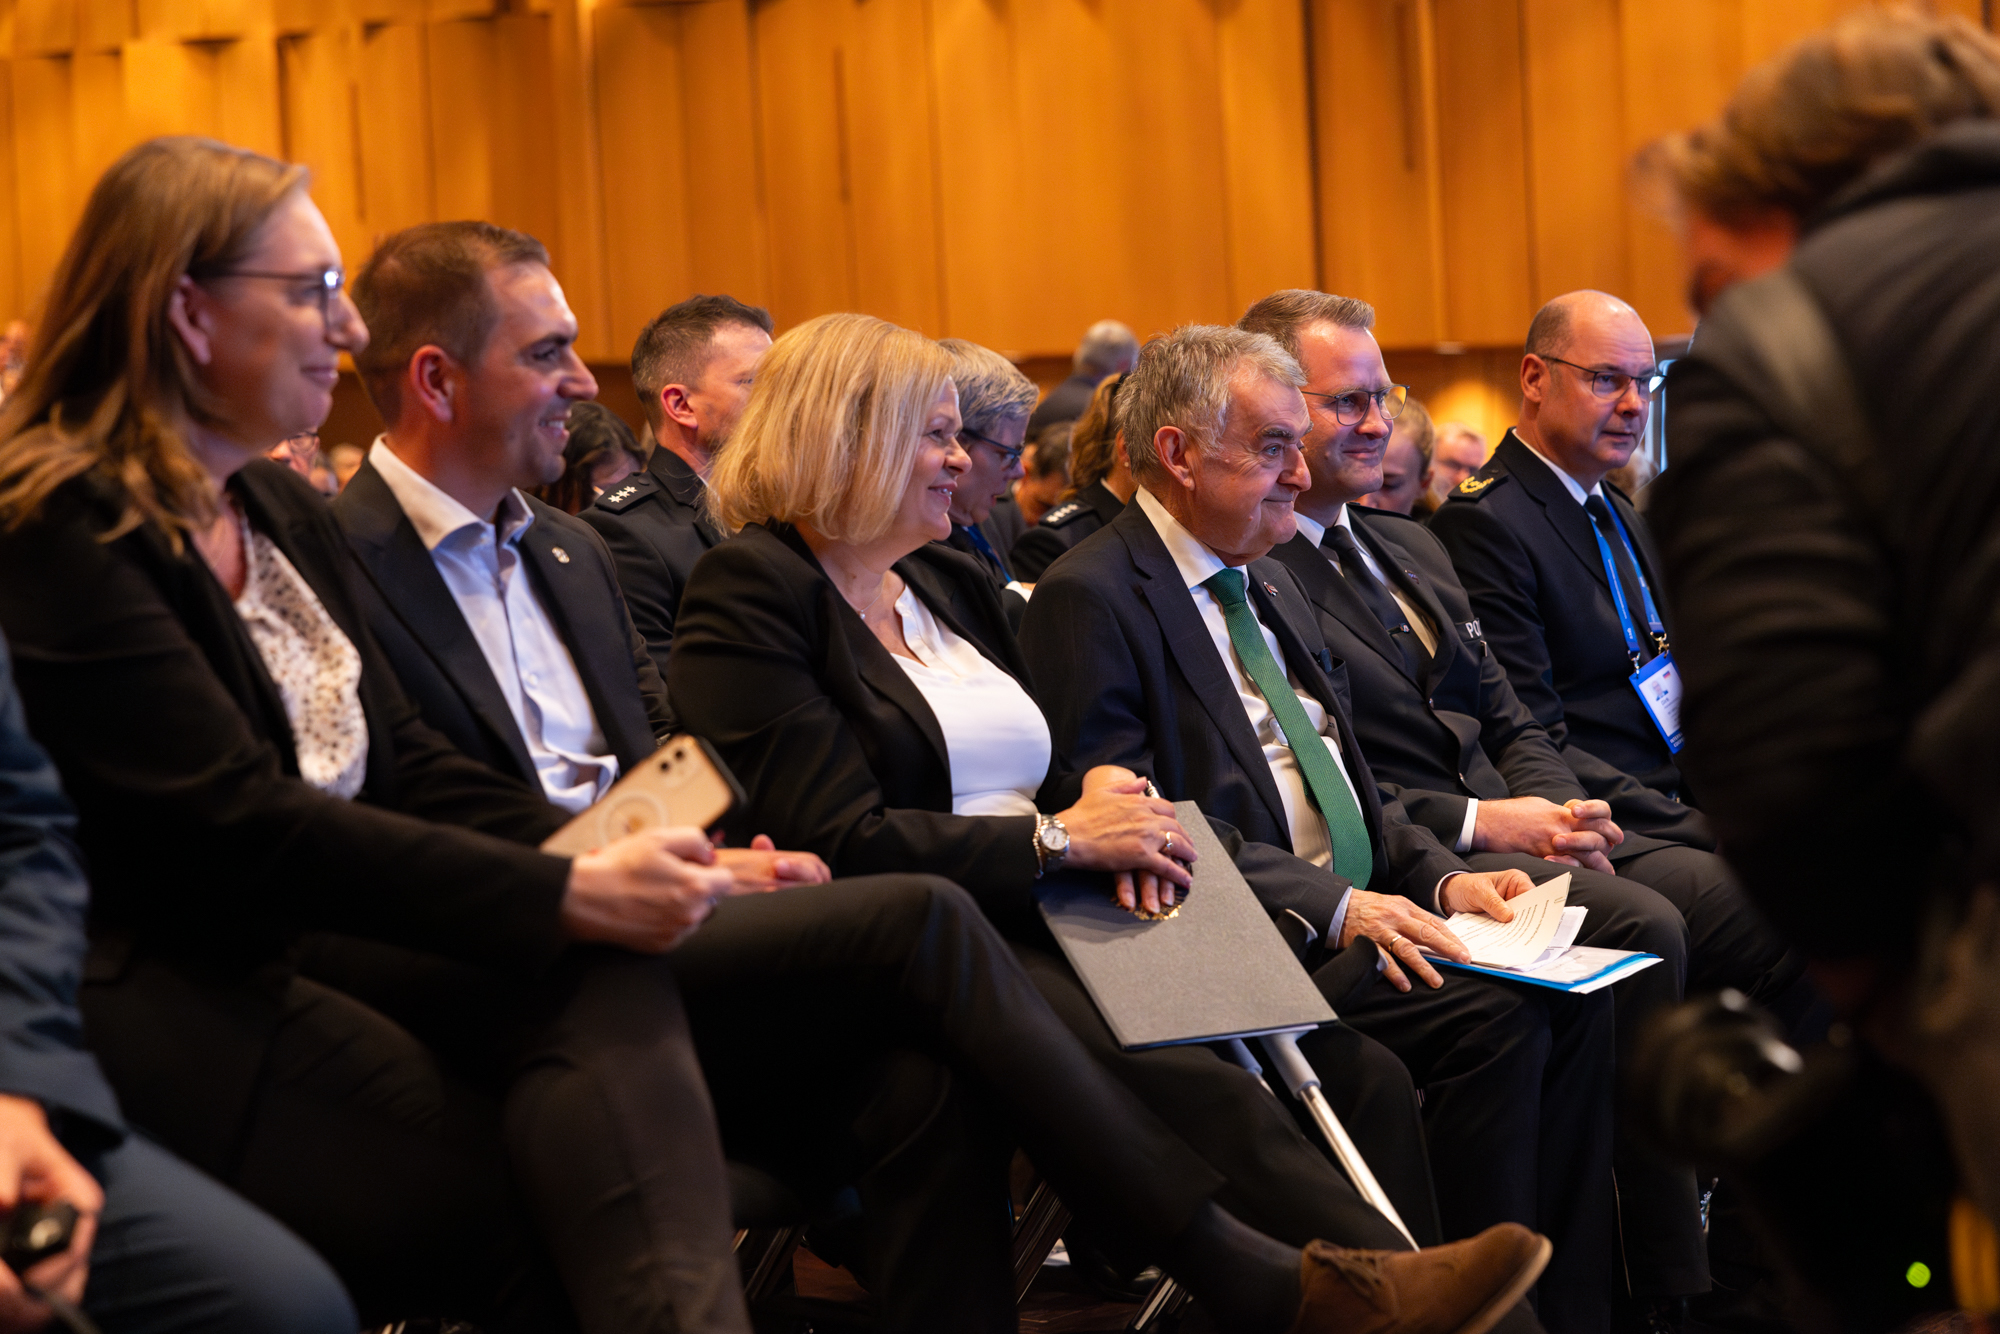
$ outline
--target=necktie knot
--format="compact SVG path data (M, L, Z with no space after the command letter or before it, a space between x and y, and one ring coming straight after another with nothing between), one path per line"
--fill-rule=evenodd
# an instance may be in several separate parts
M1226 608L1247 604L1247 596L1245 575L1241 570L1225 568L1204 581L1203 586L1208 589L1222 607Z

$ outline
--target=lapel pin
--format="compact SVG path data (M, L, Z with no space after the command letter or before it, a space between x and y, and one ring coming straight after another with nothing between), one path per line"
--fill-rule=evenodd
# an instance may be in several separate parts
M1420 577L1416 571L1406 569L1404 572L1409 579L1414 583L1421 583Z
M570 563L571 558L565 550L559 546L553 546L550 550L559 563L566 564Z
M1262 586L1267 593L1274 598L1278 596L1278 589L1271 583L1267 581L1263 581Z

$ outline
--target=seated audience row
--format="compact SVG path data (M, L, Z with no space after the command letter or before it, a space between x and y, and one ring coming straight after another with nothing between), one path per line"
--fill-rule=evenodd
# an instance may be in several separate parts
M122 1099L171 1146L293 1227L331 1261L369 1319L442 1308L506 1329L748 1329L732 1256L724 1146L811 1191L856 1186L886 1328L1011 1328L1005 1221L993 1207L1017 1142L1078 1212L1172 1272L1233 1329L1534 1326L1519 1300L1547 1263L1549 1243L1517 1225L1416 1254L1285 1122L1322 1189L1229 1172L1248 1150L1197 1124L1170 1128L1116 1053L1093 1050L973 900L909 847L893 874L835 881L811 850L717 849L697 830L645 831L571 860L534 846L645 756L668 724L651 665L593 530L520 492L561 475L569 407L596 389L573 349L576 325L535 241L478 223L423 227L387 239L356 281L365 320L342 289L339 254L296 169L201 140L158 140L130 152L99 181L59 274L49 327L72 332L34 357L0 444L0 621L15 644L27 717L74 797L94 879L92 961L80 1001L99 1056ZM1038 846L1068 874L1101 874L1148 901L1188 879L1186 832L1129 771L1063 776L1056 817L990 816L991 862L1033 880ZM885 391L865 443L878 461L922 447L964 469L947 351L874 321L878 354L786 405L831 421L863 386ZM350 351L390 425L336 515L263 450L325 414L337 353ZM836 480L881 518L910 506L926 540L948 534L949 486L884 487L866 467ZM1370 1060L1395 1081L1380 1121L1418 1145L1408 1082L1385 1053ZM102 326L173 374L146 379L84 332ZM1277 1110L1245 1072L1231 1071L1237 1105L1269 1122ZM815 1094L774 1109L767 1090L774 1067ZM1282 852L1238 853L1324 896ZM940 1074L912 1101L900 1052Z

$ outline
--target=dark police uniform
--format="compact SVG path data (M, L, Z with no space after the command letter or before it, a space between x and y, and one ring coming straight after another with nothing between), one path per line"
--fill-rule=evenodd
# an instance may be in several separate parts
M664 674L681 595L695 562L724 536L705 514L705 484L686 461L664 446L656 446L646 469L610 489L591 507L577 515L601 535L612 554L633 623L644 638L659 671Z
M1100 480L1045 514L1038 524L1024 532L1013 547L1008 559L1015 577L1025 583L1033 583L1063 554L1114 519L1126 505Z

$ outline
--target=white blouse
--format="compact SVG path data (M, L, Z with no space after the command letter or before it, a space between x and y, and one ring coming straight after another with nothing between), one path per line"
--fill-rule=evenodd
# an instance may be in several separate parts
M253 530L239 513L246 573L244 588L234 605L280 694L290 724L301 777L315 787L348 800L359 794L364 780L368 749L367 723L357 692L362 663L357 650L325 609L315 592L269 537Z
M1013 677L987 659L977 648L938 622L924 603L906 586L895 606L902 619L903 637L918 660L894 656L933 710L946 741L955 815L1034 815L1034 796L1046 777L1053 746L1046 720L1037 704Z

